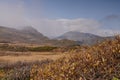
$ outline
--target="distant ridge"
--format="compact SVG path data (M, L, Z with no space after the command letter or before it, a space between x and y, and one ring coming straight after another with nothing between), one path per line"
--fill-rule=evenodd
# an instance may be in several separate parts
M19 30L12 28L11 28L0 26L0 42L8 42L17 43L15 42L20 43L24 43L37 44L44 45L59 46L64 46L77 45L78 43L78 42L70 40L65 40L67 39L61 40L56 40L50 39L42 34L43 33L38 32L37 30L30 26L24 27L24 28Z
M17 29L11 28L0 26L0 42L9 42L16 43L16 42L20 43L37 44L44 45L59 46L64 46L79 45L92 45L102 41L106 39L113 39L113 37L103 37L88 33L77 32L75 31L70 31L54 39L50 39L42 34L43 33L38 32L37 30L30 26L24 27L24 28L19 30Z
M22 29L23 30L19 30L12 28L11 28L0 26L0 40L9 40L7 41L14 42L12 41L16 42L14 41L19 42L26 42L30 43L28 42L33 43L42 43L46 40L48 40L48 38L47 37L43 35L35 29L31 27L27 27Z
M102 41L105 39L107 39L107 38L96 35L89 33L85 33L74 31L71 31L67 32L60 36L55 39L62 40L60 39L65 39L77 41L83 42L81 43L87 45L92 45Z

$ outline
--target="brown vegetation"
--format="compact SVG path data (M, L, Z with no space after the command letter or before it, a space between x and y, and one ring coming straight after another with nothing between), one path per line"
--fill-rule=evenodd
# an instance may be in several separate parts
M90 47L88 47L84 52L84 50L80 52L76 53L72 53L68 56L60 59L48 64L41 66L43 67L35 66L35 64L31 70L31 76L30 76L32 80L113 80L119 80L116 78L119 78L120 80L120 37L116 37L116 39L114 40L109 40L97 45Z
M6 52L6 55L4 55L0 56L0 64L1 62L4 63L15 63L20 61L23 62L31 62L44 60L49 59L55 60L59 58L64 56L64 54L49 52L12 52L14 53L10 52Z
M2 63L2 65L0 67L0 79L5 80L119 80L120 78L120 38L118 35L115 40L108 40L96 45L92 46L85 46L81 47L79 46L73 47L69 47L69 49L65 48L68 50L62 49L68 54L61 54L61 55L65 55L60 57L60 54L56 54L55 51L53 52L54 54L49 55L49 53L46 53L46 59L48 60L28 62L23 62L23 61L9 65ZM39 53L34 53L33 58L36 59L37 56L41 56L44 54L38 55L37 54ZM31 55L31 54L25 57L27 58L28 60ZM19 56L21 55L15 57L21 57L25 55ZM56 57L59 56L60 59L58 59L58 57ZM56 58L55 61L54 60L53 62L54 58ZM53 60L49 60L52 59L53 57ZM57 50L59 48L55 49ZM60 51L61 49L61 48L59 49ZM11 58L13 56L12 54ZM17 59L18 58L14 59L17 60ZM5 56L0 56L3 57ZM3 58L2 60L4 61ZM35 56L36 54L36 57ZM32 57L31 58L32 60Z

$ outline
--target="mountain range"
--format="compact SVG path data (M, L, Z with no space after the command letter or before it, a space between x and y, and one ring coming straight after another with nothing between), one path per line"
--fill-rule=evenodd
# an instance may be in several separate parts
M97 42L102 41L107 38L96 35L88 33L79 32L75 31L70 31L68 32L67 32L60 36L55 39L61 40L62 39L66 39L70 40L79 41L83 44L88 45L96 44Z
M28 26L29 27L24 27L24 28L19 30L19 29L10 28L6 27L0 26L0 43L7 43L5 42L10 43L26 43L30 44L28 43L33 44L45 45L49 46L47 45L58 46L67 46L74 45L78 44L78 42L70 40L63 39L63 40L50 39L42 34L43 33L38 32L37 30L32 27Z
M14 42L18 43L16 42L21 43L29 43L38 44L47 45L62 46L77 45L92 45L102 41L105 39L110 38L108 37L102 37L92 34L88 33L84 33L73 31L72 31L65 33L62 35L54 39L50 39L42 34L32 27L28 26L29 27L24 27L24 28L19 30L17 29L11 28L0 26L0 42L10 42L14 43Z

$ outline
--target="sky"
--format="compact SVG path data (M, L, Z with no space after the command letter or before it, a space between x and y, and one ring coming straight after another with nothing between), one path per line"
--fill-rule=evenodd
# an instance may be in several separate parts
M3 26L15 28L22 28L26 26L31 26L35 28L46 36L51 37L55 37L61 35L66 32L71 31L76 31L81 32L90 33L102 36L109 36L113 35L118 34L120 33L120 0L0 0L0 26Z

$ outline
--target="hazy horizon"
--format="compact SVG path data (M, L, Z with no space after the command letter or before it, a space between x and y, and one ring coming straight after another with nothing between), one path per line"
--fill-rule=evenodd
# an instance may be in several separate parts
M38 30L38 31L42 33L46 36L51 37L55 37L61 35L66 32L71 31L76 31L81 32L90 33L102 36L109 36L117 34L120 34L120 4L119 6L120 2L119 0L0 0L0 26L3 26L15 28L20 28L26 26L31 26Z

